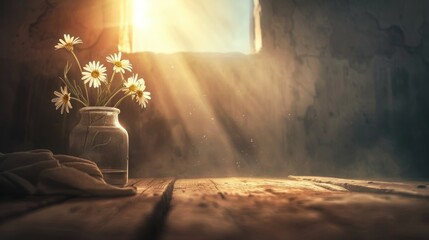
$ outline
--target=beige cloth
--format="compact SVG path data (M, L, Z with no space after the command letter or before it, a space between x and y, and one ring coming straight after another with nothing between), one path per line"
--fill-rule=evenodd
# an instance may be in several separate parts
M4 154L0 153L0 195L51 195L55 194L108 197L109 196L124 196L136 194L136 189L131 187L120 188L108 184L103 180L103 176L96 164L88 160L67 155L55 155L49 150L40 149L31 151L10 153Z

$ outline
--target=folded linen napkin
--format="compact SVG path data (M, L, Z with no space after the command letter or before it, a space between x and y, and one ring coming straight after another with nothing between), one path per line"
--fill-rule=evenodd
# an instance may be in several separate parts
M32 151L8 153L6 154L0 153L0 195L56 195L60 194L69 195L89 196L108 197L132 195L136 194L136 189L132 187L126 187L122 188L113 186L108 184L103 180L103 176L96 164L88 160L67 155L54 155L51 151L43 149L33 150Z

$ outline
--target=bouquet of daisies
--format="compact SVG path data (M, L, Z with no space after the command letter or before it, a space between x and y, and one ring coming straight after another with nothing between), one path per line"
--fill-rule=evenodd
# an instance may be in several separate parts
M59 43L55 47L56 50L61 49L67 50L73 57L77 64L81 73L81 81L71 80L67 77L71 66L68 62L64 69L64 74L60 78L65 87L60 86L60 92L56 91L54 93L56 97L51 100L55 104L57 111L60 107L62 115L64 110L68 113L72 107L71 100L75 101L86 107L91 106L110 106L117 107L125 98L130 97L138 103L143 109L151 98L150 92L144 90L146 89L144 78L138 78L138 74L133 74L125 80L124 75L127 71L132 73L132 66L129 60L122 59L121 52L113 54L105 58L107 62L113 65L111 77L107 79L106 67L98 61L91 61L82 68L79 60L74 51L74 45L83 43L79 37L74 37L64 33L64 39L59 39ZM119 77L123 83L112 89L112 82ZM89 88L96 88L96 96L91 98L88 92ZM117 96L122 93L122 97Z

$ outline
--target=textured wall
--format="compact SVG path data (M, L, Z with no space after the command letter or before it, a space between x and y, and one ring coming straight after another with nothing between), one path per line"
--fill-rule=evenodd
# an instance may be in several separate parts
M181 176L234 175L267 175L308 174L354 176L378 176L429 177L429 98L429 24L429 1L370 1L352 0L324 1L261 0L262 9L263 49L257 55L227 54L180 53L168 55L147 53L128 55L136 71L145 78L153 97L147 109L141 110L129 101L121 107L121 122L130 134L130 171L133 176L176 175ZM58 152L66 152L68 133L79 117L76 110L66 117L60 115L50 102L52 91L59 87L58 77L66 61L73 61L65 52L53 51L53 47L64 32L82 37L84 44L76 51L84 62L94 59L103 60L105 56L116 51L117 29L114 1L26 1L0 2L1 20L1 69L3 74L0 93L0 151L11 151L35 148L48 148Z

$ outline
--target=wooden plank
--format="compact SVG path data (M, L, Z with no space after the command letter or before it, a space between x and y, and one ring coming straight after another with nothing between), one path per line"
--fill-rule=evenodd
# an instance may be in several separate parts
M376 193L347 192L349 193L338 193L330 195L323 195L315 197L302 196L298 198L300 206L307 211L311 211L324 217L320 220L330 225L332 229L337 229L332 235L332 239L350 239L352 235L354 239L429 239L429 228L427 227L429 223L429 200L424 198L408 196ZM309 239L318 239L313 234Z
M194 240L227 239L231 232L235 233L239 232L238 227L233 220L222 214L224 210L220 207L225 198L222 194L216 187L210 179L180 179L175 182L173 194L173 198L171 202L171 209L166 224L164 233L161 238L164 240L182 240L192 239Z
M355 192L385 193L386 194L396 194L408 196L412 196L429 197L429 183L427 182L408 181L396 182L381 181L371 180L365 180L347 179L327 177L309 176L289 176L289 180L290 179L301 181L306 181L323 184L327 184L336 185Z
M298 206L290 203L302 201L301 196L309 196L313 198L328 194L345 192L345 189L339 188L334 191L311 183L284 179L237 178L231 180L227 179L212 179L218 189L225 193L227 203L222 205L224 211L237 225L241 231L235 233L231 233L230 237L242 239L311 239L306 230L302 232L302 227L306 226L313 231L318 231L322 239L326 236L334 237L330 230L329 224L324 222L322 217Z
M308 191L326 192L335 191L347 191L346 189L340 186L329 184L322 184L304 181L299 181L288 179L264 178L216 178L211 180L214 184L225 191L224 194L236 194L245 196L249 195L254 196L258 195L262 195L266 196L266 193L290 193Z
M360 193L346 191L341 188L332 190L306 181L301 181L274 179L233 178L231 179L189 179L177 181L173 192L172 209L167 220L163 239L251 239L384 239L429 239L429 218L429 199L395 195Z
M143 180L144 179L138 178L132 178L128 179L127 187L128 186L134 186L139 182Z
M332 192L332 190L310 183L291 180L271 179L243 178L219 178L217 179L183 179L176 181L173 193L172 209L167 220L165 234L162 239L243 239L243 230L241 224L238 224L235 214L231 214L234 208L241 204L241 199L245 202L249 199L272 199L278 199L277 194L295 193L307 191L322 192ZM340 187L333 186L329 187L338 191L348 191Z
M0 223L10 220L15 217L18 217L31 212L38 209L56 204L61 203L72 198L73 197L61 196L29 196L24 198L20 197L5 197L0 199ZM137 183L138 179L129 179L128 184L130 186Z
M140 232L157 203L162 199L163 194L169 185L173 180L172 178L165 178L163 179L143 179L135 184L138 190L138 194L134 196L115 198L78 198L70 200L59 205L52 206L39 210L5 223L0 226L0 239L63 239L134 239Z
M0 200L0 224L11 219L41 208L55 204L60 203L68 199L67 197L63 196L31 196L23 198L4 198Z
M139 195L132 197L105 199L85 198L73 199L62 204L40 209L0 225L0 239L159 239L315 239L429 239L429 199L418 196L393 194L351 192L335 185L304 180L243 178L209 179L186 179L177 181L173 192L174 179L144 179L137 184Z

